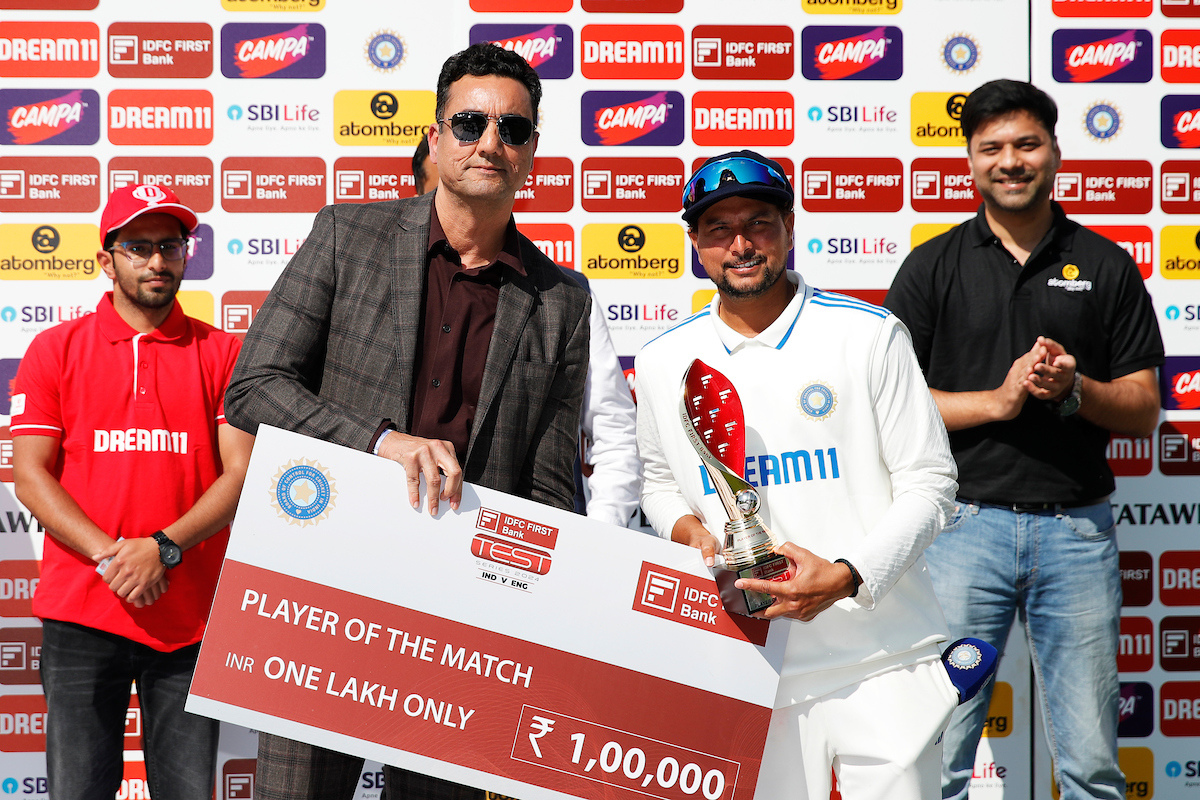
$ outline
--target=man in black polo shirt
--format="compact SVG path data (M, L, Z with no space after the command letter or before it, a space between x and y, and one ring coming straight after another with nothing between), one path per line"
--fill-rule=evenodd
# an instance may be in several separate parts
M973 178L984 204L976 217L912 251L898 273L884 303L910 327L916 352L948 430L959 469L959 495L954 515L925 554L954 638L973 635L1003 647L1017 610L1025 622L1061 798L1125 798L1125 782L1117 761L1118 681L1116 662L1121 597L1114 523L1108 498L1115 484L1104 453L1111 432L1141 437L1154 431L1160 408L1156 371L1165 356L1149 295L1133 260L1120 247L1068 220L1050 196L1061 157L1054 131L1058 112L1051 97L1027 83L999 79L979 87L965 102L961 119ZM943 798L966 797L991 692L990 687L955 712L944 745Z

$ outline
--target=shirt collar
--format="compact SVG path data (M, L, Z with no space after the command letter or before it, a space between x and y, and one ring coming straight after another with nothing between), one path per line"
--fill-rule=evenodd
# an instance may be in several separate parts
M101 332L111 343L132 339L140 333L119 316L113 303L113 291L105 293L98 304L96 313ZM159 327L142 338L159 341L173 341L183 337L187 328L187 318L176 299L167 317Z
M427 250L427 259L443 253L450 262L458 265L463 272L474 275L498 265L506 265L524 277L526 273L520 254L520 240L514 217L510 215L506 228L504 245L501 252L492 263L484 267L467 269L462 267L458 252L450 244L440 223L435 202L431 207L431 212Z
M709 306L711 318L718 336L728 353L734 353L740 348L758 346L781 349L790 336L805 304L808 292L808 288L801 275L793 270L784 270L784 276L797 290L788 305L772 324L755 337L746 337L731 328L719 317L720 293L715 294Z
M1051 243L1060 251L1069 251L1073 242L1074 226L1069 224L1064 209L1055 201L1051 201L1053 217L1051 228L1031 253L1030 261ZM977 215L968 222L968 235L970 243L977 247L1000 242L988 225L985 213L985 206L981 202Z

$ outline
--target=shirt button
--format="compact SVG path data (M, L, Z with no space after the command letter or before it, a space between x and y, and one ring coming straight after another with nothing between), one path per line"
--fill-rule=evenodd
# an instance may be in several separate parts
M440 379L433 379L432 381L432 385L435 389L436 388L440 387Z
M444 324L442 327L442 331L445 333L449 333L451 330L451 326L448 324Z
M140 368L148 368L148 362L143 361L139 364Z

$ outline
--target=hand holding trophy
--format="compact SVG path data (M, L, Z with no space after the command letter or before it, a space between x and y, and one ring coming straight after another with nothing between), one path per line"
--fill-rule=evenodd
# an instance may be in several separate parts
M773 551L780 542L759 517L760 498L757 489L744 479L745 453L745 426L742 406L735 388L725 375L695 358L683 378L680 414L686 434L703 463L729 518L724 527L725 536L716 578L723 602L729 611L749 616L771 605L775 599L767 594L737 589L734 584L738 577L781 581L791 578L789 559Z

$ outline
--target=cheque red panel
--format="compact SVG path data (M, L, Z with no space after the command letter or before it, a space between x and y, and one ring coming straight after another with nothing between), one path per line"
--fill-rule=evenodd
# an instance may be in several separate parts
M672 800L690 798L680 774L660 785L655 769L674 758L682 773L685 763L711 788L722 787L712 799L750 800L766 734L771 710L644 674L227 559L191 691L195 695L390 747L581 797L595 796L597 783L606 784L605 797L643 800L647 795ZM630 778L602 758L650 740L665 745Z

